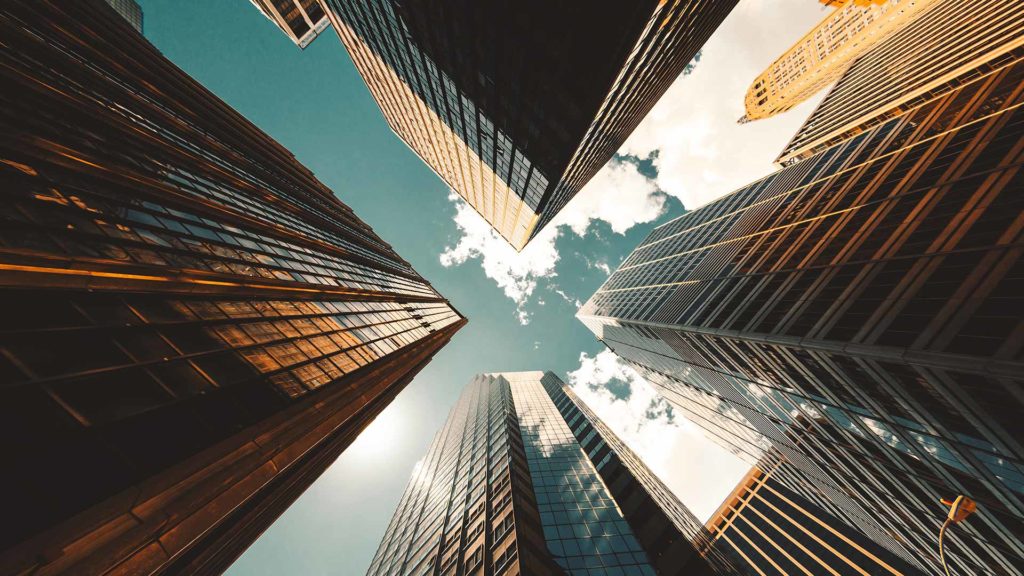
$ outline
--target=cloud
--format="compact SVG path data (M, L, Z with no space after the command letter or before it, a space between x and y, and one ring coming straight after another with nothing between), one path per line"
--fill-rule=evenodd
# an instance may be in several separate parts
M562 298L565 302L574 307L578 309L582 307L582 302L577 298L572 297L563 290L558 286L553 284L549 287L555 294Z
M529 314L524 307L537 286L537 279L556 276L555 266L559 259L554 243L560 233L556 227L549 227L541 232L523 251L517 253L509 243L497 234L479 214L453 191L448 197L456 206L455 222L461 234L457 244L446 248L440 256L440 263L446 267L461 265L471 259L479 259L485 275L493 280L506 296L517 304L517 318L521 324L529 324Z
M656 184L660 190L681 200L686 208L694 209L774 171L773 161L825 92L787 113L769 119L738 125L735 121L742 116L744 94L754 78L824 16L822 8L804 0L746 0L739 4L703 48L700 61L689 74L680 76L624 144L618 153L652 160L657 173Z
M647 381L609 350L605 350L593 356L581 352L579 369L568 373L568 382L574 391L658 476L701 521L708 519L749 469L749 465L705 437L701 429L674 411Z
M609 224L613 232L622 234L637 224L653 221L664 212L666 196L659 192L653 180L641 174L635 162L625 159L613 159L595 177L558 215L555 220L539 233L521 252L517 252L493 230L490 224L453 191L448 197L456 206L455 222L461 235L455 245L446 247L440 256L441 264L446 267L461 265L471 260L479 260L486 276L492 279L517 306L517 318L522 325L529 324L530 315L526 307L540 280L555 278L559 256L554 243L567 229L581 237L586 236L593 221L602 220ZM568 303L580 308L579 298L570 296L556 286L552 286L553 290ZM607 262L597 261L592 265L610 274Z
M610 266L607 262L602 260L594 261L587 260L588 267L592 267L600 270L606 274L610 275L612 271Z
M653 221L664 213L666 196L659 191L655 180L640 173L634 161L617 157L609 161L594 177L566 206L553 220L552 226L566 225L577 235L583 237L592 223L598 220L607 222L614 233L623 234L635 225Z

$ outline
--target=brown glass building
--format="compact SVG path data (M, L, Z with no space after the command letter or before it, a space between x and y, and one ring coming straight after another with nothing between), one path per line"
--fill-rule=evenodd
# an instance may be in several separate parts
M950 570L963 574L1024 575L1024 257L1024 62L1017 50L1005 52L950 81L953 87L904 105L895 115L857 131L844 140L655 229L584 306L578 316L602 341L646 376L671 401L721 443L754 464L777 457L775 479L929 574L939 572L936 536L947 511L938 500L965 494L979 501L978 513L947 535ZM939 4L921 16L917 24L944 6Z
M759 576L786 576L802 574L825 574L845 576L924 576L923 572L918 571L844 522L837 519L783 484L775 480L772 473L755 466L741 481L707 524L715 548L730 554L752 574Z
M479 374L468 385L423 459L419 462L367 574L371 576L426 575L522 576L611 574L633 576L738 574L728 557L709 547L708 532L657 478L553 373L545 372Z
M3 472L0 476L0 574L214 574L224 570L338 455L466 321L435 290L281 146L168 61L101 0L67 2L28 0L0 4L0 127L0 219L0 435L3 439Z
M553 2L545 0L507 2L452 0L439 3L422 1L324 0L325 6L355 65L393 130L453 189L517 249L522 249L612 156L730 12L736 0L614 0Z

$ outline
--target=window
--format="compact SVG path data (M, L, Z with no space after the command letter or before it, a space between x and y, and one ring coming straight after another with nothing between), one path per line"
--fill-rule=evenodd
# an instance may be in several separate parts
M481 545L468 555L465 564L466 572L470 573L480 567L483 562L483 548Z
M510 566L517 559L517 549L515 540L512 540L507 547L496 556L494 560L494 574L500 574Z

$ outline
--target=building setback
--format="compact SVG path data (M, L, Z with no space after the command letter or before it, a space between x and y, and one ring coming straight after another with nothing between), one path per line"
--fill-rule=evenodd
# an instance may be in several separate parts
M352 59L391 127L443 180L518 250L523 248L607 162L728 14L736 0L554 2L531 0L512 3L454 0L443 3L353 0L325 0L329 15Z
M728 558L709 548L707 531L635 455L551 372L480 374L471 381L416 469L367 573L371 576L472 574L489 576L622 574L627 575L680 574L736 574Z
M1024 62L1005 54L979 66L971 78L833 146L655 229L583 307L577 316L610 348L641 372L712 437L752 463L780 464L774 478L930 574L939 571L935 537L946 511L937 501L964 493L979 501L979 512L948 535L950 568L965 574L1024 574L1024 394L1024 262L1022 258L1024 129Z
M918 107L923 103L957 88L979 76L1021 58L1024 51L1024 4L1017 0L930 0L926 10L855 61L830 91L778 157L777 162L783 165L813 155L880 123Z
M466 321L438 293L290 153L166 59L101 0L66 2L23 1L0 5L0 86L0 179L0 382L0 428L5 439L0 505L6 519L0 532L0 574L217 574L224 570L341 452Z
M294 43L301 49L305 48L330 26L330 22L319 0L250 0L254 7L272 22Z
M774 479L772 473L755 466L741 481L707 524L715 547L731 554L753 574L760 576L786 576L794 574L824 574L890 576L923 576L922 572L912 568L876 543L824 511L800 495Z

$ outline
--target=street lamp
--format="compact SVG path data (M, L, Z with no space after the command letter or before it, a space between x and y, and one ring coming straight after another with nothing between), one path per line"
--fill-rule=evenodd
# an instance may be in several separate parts
M938 541L940 559L947 576L951 576L944 556L943 541L946 529L951 524L955 524L960 522L976 511L976 502L964 495L959 495L952 501L941 499L940 502L950 508L947 517L940 529Z

